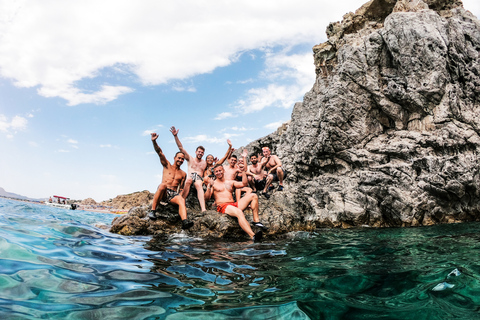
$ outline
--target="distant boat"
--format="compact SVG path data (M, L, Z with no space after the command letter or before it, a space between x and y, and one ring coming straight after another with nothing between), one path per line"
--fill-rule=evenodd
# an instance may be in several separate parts
M53 195L55 196L50 197L49 200L45 201L44 205L60 208L67 209L76 210L78 206L74 203L69 203L69 198L60 196Z

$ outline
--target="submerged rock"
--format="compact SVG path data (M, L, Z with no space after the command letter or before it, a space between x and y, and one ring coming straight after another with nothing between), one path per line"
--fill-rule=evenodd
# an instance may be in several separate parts
M480 179L478 154L480 147L480 22L456 0L371 0L354 13L347 13L341 22L331 23L327 29L328 41L313 48L316 76L313 87L293 109L291 121L273 133L246 146L250 152L259 153L265 144L280 157L288 174L283 192L275 192L269 200L260 199L260 218L269 228L267 235L274 236L293 231L311 231L318 227L385 226L412 226L480 220ZM129 214L115 219L111 231L123 234L172 234L181 230L176 206L166 206L162 218L152 223L145 217L148 207L132 209ZM196 223L187 233L209 238L247 237L234 220L214 211L200 213L195 201L187 199L189 218Z

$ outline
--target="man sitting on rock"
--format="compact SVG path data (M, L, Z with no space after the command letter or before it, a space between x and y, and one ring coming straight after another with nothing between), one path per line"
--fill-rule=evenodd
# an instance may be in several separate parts
M179 139L178 134L179 130L172 126L170 131L171 131L175 139L175 141L180 151L184 154L188 164L188 175L183 192L184 199L186 199L189 193L192 182L197 191L197 196L200 206L202 212L206 211L203 186L203 180L204 172L207 166L206 161L202 159L205 151L204 147L198 146L195 153L195 157L190 156L184 148Z
M286 173L282 167L282 164L279 158L275 155L271 155L271 151L270 151L269 147L263 147L262 149L263 157L260 162L262 166L265 166L268 174L265 186L263 190L262 195L269 200L270 196L268 193L268 189L270 185L273 181L278 181L279 183L277 191L283 191L283 181L286 176Z
M182 229L188 229L192 227L194 223L187 219L187 214L185 202L185 199L178 193L185 183L186 173L182 170L180 168L184 161L185 155L181 152L177 152L174 158L174 164L172 165L166 158L156 141L158 137L157 133L151 133L151 139L155 150L159 156L163 169L163 174L162 181L155 194L152 205L152 210L149 215L150 220L156 220L156 208L160 200L165 199L170 203L178 205L179 209L179 215L182 220Z
M250 159L251 165L248 166L247 177L250 186L253 190L253 192L255 192L263 190L265 186L266 182L266 173L264 167L258 162L258 158L257 155L253 154L250 157ZM249 172L252 175L248 175Z
M232 193L234 188L241 188L247 185L247 178L245 172L242 173L242 182L234 180L227 180L225 177L225 171L222 165L216 165L214 168L215 180L211 179L204 197L208 200L213 194L217 207L217 211L223 214L227 214L231 216L236 217L240 226L255 242L260 241L263 236L262 230L256 233L254 233L244 215L243 211L250 205L253 212L253 217L255 226L265 229L264 225L260 223L258 213L258 198L256 194L252 193L238 200L238 202L234 202ZM245 149L243 153L247 153Z
M241 174L240 170L237 164L238 160L236 155L234 155L230 154L228 158L228 163L229 165L225 168L225 178L228 180L235 180L238 174Z

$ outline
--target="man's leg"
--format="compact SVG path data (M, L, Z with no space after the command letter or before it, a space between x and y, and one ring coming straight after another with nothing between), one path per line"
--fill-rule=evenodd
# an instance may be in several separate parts
M258 211L259 211L258 198L257 194L251 193L247 195L246 195L238 201L238 208L243 211L244 210L250 205L251 208L253 213L253 221L256 222L260 222Z
M154 196L152 204L152 211L155 211L157 206L161 199L162 200L164 198L167 187L167 185L163 183L161 183L157 189L157 190Z
M255 234L252 230L249 224L244 215L242 210L236 207L230 205L226 207L225 212L227 214L231 216L236 217L241 228L242 228L252 239Z
M201 210L202 212L206 211L205 201L204 194L203 186L203 182L202 180L198 180L194 182L194 185L197 191L197 197L200 204Z
M272 174L269 174L267 177L264 189L262 193L265 197L265 198L269 199L270 197L270 195L268 195L268 188L272 182L274 177L273 176Z
M178 205L179 209L179 216L181 217L182 221L186 219L187 219L187 213L186 209L185 200L182 196L178 195L171 200L170 199L170 203L172 203Z
M190 191L191 185L193 181L191 177L189 176L188 176L185 182L184 189L183 188L183 193L180 195L185 199L186 199Z
M281 186L283 186L284 172L282 167L278 167L276 170L277 175L278 177L280 187Z
M253 177L251 176L247 176L248 183L251 189L252 189L255 194L257 190L256 191L255 181Z

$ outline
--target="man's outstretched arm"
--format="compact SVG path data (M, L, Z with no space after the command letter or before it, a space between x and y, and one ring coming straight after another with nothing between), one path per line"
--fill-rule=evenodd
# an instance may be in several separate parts
M215 163L218 164L223 164L223 163L229 156L232 149L232 144L230 140L228 139L227 138L227 142L229 146L229 147L224 157L219 160L219 161Z
M159 147L156 141L158 137L158 134L156 133L151 133L151 138L154 148L158 155L159 155L161 164L165 167L168 167L168 161L163 153L162 149Z
M183 146L178 137L178 135L179 129L176 129L173 125L170 130L173 135L178 148L185 156L185 160L189 161L190 160L190 156L189 155L183 147Z

